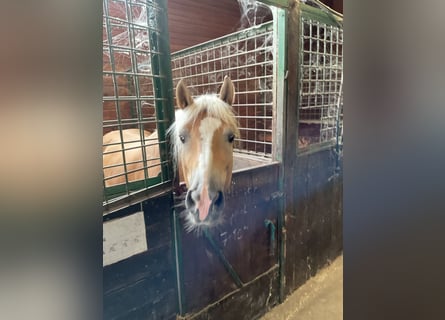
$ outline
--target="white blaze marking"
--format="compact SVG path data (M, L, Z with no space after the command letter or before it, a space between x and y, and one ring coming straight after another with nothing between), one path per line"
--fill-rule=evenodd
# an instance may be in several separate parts
M208 215L211 204L208 192L208 185L209 173L208 175L209 166L212 160L212 142L214 133L222 124L221 120L209 117L202 120L199 129L201 141L201 148L199 158L199 168L195 178L194 185L198 186L200 197L197 203L197 208L199 212L199 220L204 221Z
M202 146L200 157L200 168L205 171L208 166L212 160L212 142L214 133L222 124L221 120L214 118L209 117L202 120L200 124L199 130L201 138Z

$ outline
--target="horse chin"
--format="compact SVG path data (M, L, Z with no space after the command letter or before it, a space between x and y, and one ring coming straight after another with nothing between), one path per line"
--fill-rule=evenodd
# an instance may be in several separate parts
M213 203L210 208L209 212L206 218L202 222L199 218L199 211L196 209L186 209L183 214L185 221L185 229L188 233L193 232L200 236L203 230L207 229L211 229L217 226L223 224L224 220L222 212L222 208L215 208Z

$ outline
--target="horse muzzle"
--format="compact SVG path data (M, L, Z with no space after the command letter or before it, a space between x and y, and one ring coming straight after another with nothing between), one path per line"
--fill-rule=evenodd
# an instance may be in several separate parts
M208 191L208 189L204 187L201 191L191 189L187 193L185 203L187 210L194 215L198 223L207 222L210 224L213 220L217 220L222 213L224 208L224 195L222 191Z

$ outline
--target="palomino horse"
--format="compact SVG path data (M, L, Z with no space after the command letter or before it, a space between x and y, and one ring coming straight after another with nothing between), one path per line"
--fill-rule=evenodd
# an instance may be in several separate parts
M138 181L145 178L143 156L142 149L141 134L139 129L127 129L120 131L118 130L109 132L103 136L103 163L105 183L106 187L122 184L126 182L125 171L127 175L128 182ZM155 177L160 173L159 160L159 149L157 143L157 132L150 133L144 129L144 139L146 163L148 177ZM126 168L124 166L121 138L121 132L124 143Z
M224 193L229 187L231 182L233 163L233 140L239 136L239 132L236 119L231 106L234 100L235 89L231 80L226 75L218 97L214 94L206 94L194 99L182 80L176 86L176 98L178 109L175 114L175 121L168 131L171 139L174 162L179 172L180 181L184 181L188 188L185 200L185 207L186 227L188 231L198 230L202 227L212 227L221 222L224 205ZM127 137L133 140L132 150L125 151L126 164L142 160L139 129L124 130L123 137L127 149ZM153 166L159 157L159 149L146 146L147 159ZM131 181L144 179L144 172L141 166L130 169L136 174L127 179ZM110 162L108 157L104 156L104 165L114 163L122 164L122 152L115 152L116 157L121 157ZM116 150L120 150L120 135L118 130L114 141ZM157 133L144 132L147 140L157 138ZM154 170L148 172L149 177L156 176L159 171L159 167L154 167ZM104 171L105 178L111 173ZM117 183L124 183L125 178ZM104 136L104 146L105 139L110 133ZM132 137L131 133L139 135Z

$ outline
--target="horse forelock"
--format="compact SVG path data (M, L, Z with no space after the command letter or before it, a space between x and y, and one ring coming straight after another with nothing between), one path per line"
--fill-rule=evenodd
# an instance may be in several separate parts
M226 103L213 94L206 94L195 99L193 104L184 109L175 110L175 121L167 132L171 138L172 150L175 168L177 168L178 163L181 152L182 152L183 144L180 139L180 133L186 126L190 124L194 126L196 122L204 118L209 117L215 118L220 120L222 124L228 126L235 136L239 137L238 123L232 110L231 106Z

